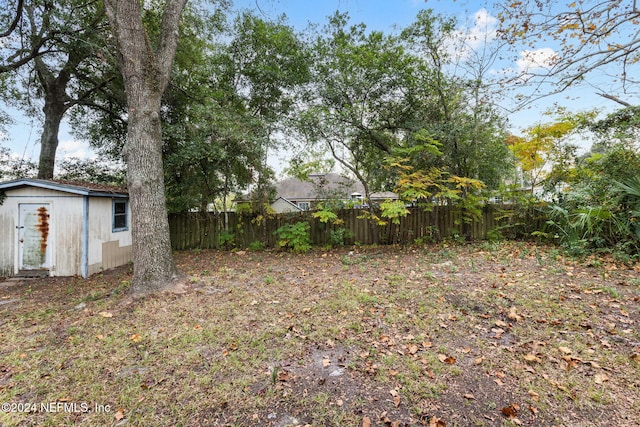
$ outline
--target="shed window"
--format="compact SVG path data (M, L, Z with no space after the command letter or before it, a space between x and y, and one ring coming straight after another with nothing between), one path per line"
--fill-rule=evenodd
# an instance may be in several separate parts
M113 200L113 231L124 231L128 229L127 207L128 203L127 201Z
M297 205L301 210L306 211L310 210L310 202L297 202Z

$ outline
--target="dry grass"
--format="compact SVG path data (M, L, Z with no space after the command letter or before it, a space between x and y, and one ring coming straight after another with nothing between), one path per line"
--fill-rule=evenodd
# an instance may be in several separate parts
M579 263L564 259L555 249L522 244L481 245L315 251L304 256L275 252L242 252L190 251L176 254L181 269L189 275L192 287L185 295L161 294L134 301L126 295L130 271L121 268L84 280L71 277L33 281L0 289L0 302L15 301L0 305L0 400L25 410L25 404L35 404L33 413L0 412L1 426L123 425L134 426L359 426L367 424L397 426L430 425L463 426L633 426L640 417L639 269L596 258Z

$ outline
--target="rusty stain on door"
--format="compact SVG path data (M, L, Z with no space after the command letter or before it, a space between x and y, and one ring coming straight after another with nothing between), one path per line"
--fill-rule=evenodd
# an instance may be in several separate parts
M41 256L44 261L46 255L46 251L49 232L49 215L47 210L45 206L40 206L37 211L38 222L36 227L40 233L41 237L40 244L40 250Z

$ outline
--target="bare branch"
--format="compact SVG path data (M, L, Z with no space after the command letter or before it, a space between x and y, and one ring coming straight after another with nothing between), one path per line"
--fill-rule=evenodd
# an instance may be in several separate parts
M617 97L613 95L605 93L597 93L597 95L598 95L611 100L624 106L625 107L632 107L633 105L625 101L624 101Z
M14 19L7 30L2 33L0 33L0 38L6 37L10 35L16 28L22 17L24 2L24 0L18 0L18 3L16 9L16 15Z

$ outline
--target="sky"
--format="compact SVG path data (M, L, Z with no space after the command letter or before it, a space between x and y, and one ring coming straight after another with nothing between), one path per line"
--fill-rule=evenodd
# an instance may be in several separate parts
M430 8L435 12L455 17L459 24L458 33L473 45L472 41L495 37L496 15L489 2L478 0L431 0L427 2L420 0L234 0L234 9L248 8L267 18L275 18L285 13L289 24L302 31L311 23L322 24L337 10L350 13L351 23L365 23L368 29L393 32L412 23L420 10ZM543 98L531 104L525 109L508 114L510 129L514 133L545 120L541 113L555 104L567 107L571 111L576 112L589 108L610 109L618 106L594 93L596 89L581 88L555 96ZM40 122L36 119L27 118L11 109L16 124L9 128L4 140L0 140L0 144L9 147L16 156L37 159L39 152ZM509 60L495 62L491 71L494 75L542 66L547 58L554 54L553 46L543 44L523 50ZM59 137L58 157L95 157L95 153L83 142L74 140L67 126L63 125ZM514 106L508 97L501 102L505 114ZM279 158L269 162L280 171L286 159Z

